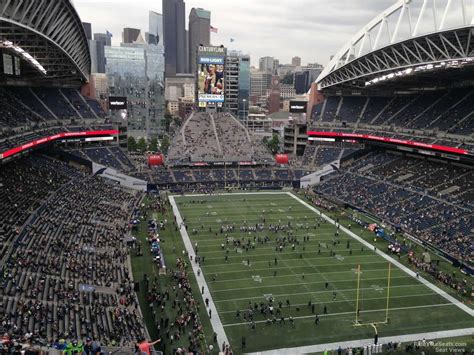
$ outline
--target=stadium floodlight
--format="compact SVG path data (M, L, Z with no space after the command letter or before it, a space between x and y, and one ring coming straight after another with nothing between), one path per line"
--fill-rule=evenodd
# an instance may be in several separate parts
M47 70L32 56L22 48L13 44L13 42L6 40L0 40L0 47L12 49L14 51L38 70L45 75L47 74Z

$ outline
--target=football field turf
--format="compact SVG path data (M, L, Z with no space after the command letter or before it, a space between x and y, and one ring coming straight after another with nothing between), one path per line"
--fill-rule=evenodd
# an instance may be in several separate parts
M336 227L320 218L316 213L287 194L228 194L216 196L180 196L175 199L193 246L197 243L198 255L205 258L201 268L222 322L225 332L236 352L252 352L360 339L374 338L374 330L370 324L384 321L386 316L388 272L388 261L341 230L335 237ZM393 264L391 270L388 324L378 324L377 329L380 337L466 328L473 327L473 318L468 314ZM270 312L262 313L261 306L267 305L272 297L276 322L266 320L273 318ZM359 320L368 326L354 327L358 288L359 292ZM259 223L265 224L262 231L240 231L240 226L254 226ZM280 252L278 238L287 237L290 232L298 241L287 241ZM249 321L245 319L250 307L253 311L254 329ZM269 231L269 225L287 226L285 230ZM233 231L221 232L221 226L235 225ZM361 271L359 288L357 269L359 264ZM241 348L242 337L245 337L245 349ZM294 320L294 324L289 324L290 315ZM317 314L320 322L315 324Z

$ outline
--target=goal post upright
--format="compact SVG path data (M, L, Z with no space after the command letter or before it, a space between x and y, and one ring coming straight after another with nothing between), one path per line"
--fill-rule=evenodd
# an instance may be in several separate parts
M389 317L389 306L390 294L391 276L391 264L389 261L388 266L388 273L387 290L386 309L386 311L385 322L388 323Z
M360 264L359 263L357 270L357 283L356 300L355 319L355 320L354 324L357 325L359 324L359 319L358 321L359 315L359 301L360 283L360 276L361 272L360 268Z

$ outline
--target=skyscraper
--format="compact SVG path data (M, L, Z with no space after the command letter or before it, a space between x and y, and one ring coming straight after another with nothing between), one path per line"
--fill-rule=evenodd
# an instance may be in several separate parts
M210 11L205 10L201 8L192 8L189 17L189 64L190 72L193 73L196 71L197 59L196 52L197 54L197 48L199 45L208 46L210 45L210 27L211 15Z
M292 58L292 65L296 67L300 67L301 65L301 58L297 56L296 56Z
M185 4L183 0L163 0L163 32L165 51L165 76L168 77L176 75L176 73L183 73L187 72L187 66L188 60L186 56L186 45L185 22Z
M105 46L111 46L111 38L109 35L102 33L94 33L94 41L91 41L91 46L96 47L91 49L91 55L96 55L95 64L95 68L97 73L105 73ZM94 63L93 66L94 68Z
M89 23L83 22L82 24L88 40L92 40L92 30L91 23Z
M229 51L227 54L225 63L225 99L224 106L226 110L243 119L247 116L250 103L250 55L245 55L238 51Z
M274 65L274 59L275 58L271 57L266 56L268 57L263 57L259 59L259 71L262 72L266 72L273 73Z
M149 11L149 35L155 36L156 41L157 42L152 44L159 44L163 45L163 15L155 12L153 11Z

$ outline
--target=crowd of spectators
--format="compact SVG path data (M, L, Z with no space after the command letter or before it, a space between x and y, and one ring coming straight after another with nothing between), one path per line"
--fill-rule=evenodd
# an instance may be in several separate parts
M97 163L117 170L118 171L125 171L127 172L136 170L135 166L131 160L129 159L128 155L123 152L122 149L116 146L97 146L92 148L85 148L76 150L74 149L68 152L72 154L86 160L90 160Z
M257 139L234 117L228 113L209 114L209 113L200 112L191 114L180 130L178 130L172 139L172 143L168 153L167 162L172 165L187 164L190 162L222 162L255 161L259 163L266 164L274 161L271 152Z
M465 297L471 297L474 290L471 289L468 283L467 279L465 275L456 275L455 271L451 275L439 269L439 261L433 261L427 262L418 257L414 254L410 254L408 257L409 263L416 267L416 269L420 270L429 274L447 286L451 288L461 294Z
M338 173L314 188L317 192L364 210L373 214L418 238L430 243L457 258L470 263L474 262L474 221L473 217L474 205L472 198L474 186L472 182L473 171L470 167L414 158L392 153L373 152L340 169Z
M145 333L132 282L128 259L128 250L123 239L129 228L128 222L138 196L109 183L96 176L85 175L64 163L41 156L31 156L6 165L0 172L1 213L2 259L0 279L0 332L14 339L27 338L35 344L52 346L61 340L68 341L81 340L91 336L105 346L130 346Z

